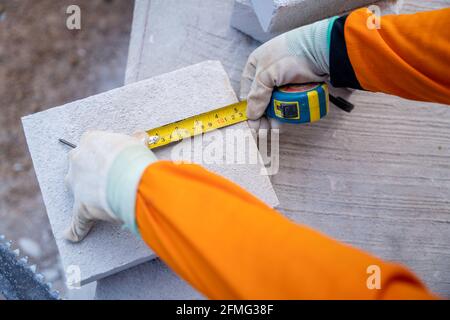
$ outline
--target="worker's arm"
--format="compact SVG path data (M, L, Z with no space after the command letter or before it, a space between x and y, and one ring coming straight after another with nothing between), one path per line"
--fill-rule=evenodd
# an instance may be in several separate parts
M88 232L96 219L122 221L132 230L139 233L144 240L174 271L209 298L220 299L360 299L433 298L415 276L401 266L385 262L356 249L333 240L307 227L293 223L235 184L196 165L178 164L165 161L157 161L152 152L136 138L101 132L92 132L84 135L78 148L71 152L68 182L73 191L77 204L72 225L68 233L68 239L79 242Z
M262 117L269 103L274 87L292 83L299 83L323 81L330 78L332 84L337 87L348 87L392 94L411 99L450 104L450 79L448 73L450 63L450 9L446 9L407 15L391 15L381 17L379 29L373 28L372 13L365 8L354 11L348 16L331 18L287 32L269 41L257 49L250 55L242 76L241 91L241 99L248 99L248 117L255 128L265 121Z
M450 8L406 15L391 15L380 17L378 29L372 22L372 14L366 9L359 9L346 16L337 19L333 24L330 42L330 68L331 84L340 87L349 87L387 93L410 99L450 104L450 78L448 74L450 67Z
M156 162L146 169L140 182L136 204L137 225L143 239L174 271L209 298L221 299L409 299L433 298L416 277L401 266L383 261L356 249L333 240L307 227L293 223L235 184L196 165L179 165L169 162ZM380 289L369 289L367 285L370 274L366 272L371 265L380 270Z

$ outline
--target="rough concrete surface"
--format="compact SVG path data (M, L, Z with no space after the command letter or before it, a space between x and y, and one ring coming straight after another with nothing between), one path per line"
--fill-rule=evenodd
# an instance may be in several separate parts
M279 210L292 220L312 227L339 240L385 259L401 263L414 271L432 291L444 297L450 297L450 204L449 150L450 107L442 105L411 101L387 95L356 91L349 99L357 107L350 115L332 107L327 118L315 124L302 126L286 126L280 138L280 171L272 180L280 200ZM181 66L180 58L171 53L158 68L151 68L158 63L151 59L184 46L187 52L185 63L189 64L189 58L196 59L200 56L217 55L217 51L209 48L237 41L232 39L223 40L223 32L230 17L233 1L216 1L223 5L229 5L228 10L212 11L211 19L222 23L203 23L200 28L192 28L188 44L182 36L183 25L179 28L171 43L147 42L151 40L149 30L166 30L179 18L181 24L196 25L204 11L196 8L199 1L171 2L171 9L159 7L157 12L151 12L154 8L148 8L147 20L134 21L130 52L132 65L127 67L129 78L144 79L171 67L171 59ZM125 299L140 290L140 298L152 298L158 295L158 286L141 286L157 272L162 277L169 273L154 268L146 263L139 272L128 270L98 282L97 298ZM420 1L416 0L404 0L394 7L382 12L409 13L448 7L449 0ZM233 74L238 74L247 57L237 55L232 65L226 55L223 60L230 66ZM178 290L188 290L183 283L171 289L161 291L159 297L168 299L178 294ZM136 9L145 10L148 0L136 1ZM241 51L251 51L253 44L243 41ZM203 44L198 35L208 33L208 45ZM180 19L191 9L190 19ZM158 12L160 19L152 24L153 18ZM134 67L141 64L139 71Z
M126 83L131 83L148 78L207 59L217 59L221 61L230 78L234 90L238 94L241 73L249 54L259 45L257 41L231 27L230 24L234 2L233 0L210 0L206 9L203 0L188 0L184 1L172 0L136 0L135 6L126 76ZM173 273L161 262L156 264L152 261L98 281L96 298L101 299L125 299L139 295L139 299L173 299L180 296L190 299L197 299L199 294L179 278L173 279ZM158 281L150 286L156 276L157 273ZM167 281L170 285L159 286ZM139 284L146 283L145 287Z
M62 137L77 144L82 133L88 130L109 130L130 134L136 131L154 128L236 102L238 102L224 70L219 62L209 61L192 66L71 103L23 118L23 123L28 144L52 228L65 268L74 265L80 267L82 284L88 283L136 265L154 257L150 249L140 240L130 233L108 224L99 224L81 244L72 244L63 239L63 232L69 226L73 202L64 184L64 178L68 168L67 147L58 143L58 138ZM206 167L229 178L254 194L271 206L276 206L278 201L268 178L260 174L261 165L229 165L224 163L206 164ZM155 150L159 159L171 159L172 146ZM235 129L247 129L247 123L241 123L231 127Z
M37 264L38 268L53 285L64 294L64 273L60 265L58 251L52 234L27 147L20 120L22 116L91 95L123 85L131 25L133 2L116 0L109 1L101 0L40 0L0 1L0 98L2 102L0 117L0 234L5 234L18 247L30 257L30 263ZM65 27L66 7L75 3L81 6L82 14L82 30L69 30Z
M249 55L260 43L231 27L230 22L234 0L209 0L205 6L205 1L193 0L155 0L151 1L143 0L136 0L135 17L133 21L133 31L131 35L130 46L126 76L126 84L153 76L172 71L191 64L201 62L208 59L221 61L230 78L233 87L238 93L240 82L241 72Z
M254 10L252 5L251 0L235 0L233 11L230 24L231 26L244 33L250 36L254 39L261 42L265 42L280 34L275 32L265 32L262 28L257 16Z
M266 32L285 32L294 28L312 23L319 20L346 12L352 9L364 6L376 2L376 0L336 0L332 1L326 0L251 0L255 11L262 28Z
M184 300L182 299L193 300L204 299L204 297L196 291L168 268L158 258L125 271L98 281L95 299L103 300Z

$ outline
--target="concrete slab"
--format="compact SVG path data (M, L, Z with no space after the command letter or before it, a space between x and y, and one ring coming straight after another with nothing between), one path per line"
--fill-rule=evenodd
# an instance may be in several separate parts
M250 0L235 0L235 3L231 19L231 26L244 33L261 42L265 42L283 33L284 32L276 32L264 31L257 15ZM398 8L401 3L396 0L383 0L375 3L378 7L381 15L398 13ZM338 13L343 14L348 13L348 9L344 11ZM315 22L311 20L310 23ZM291 29L286 29L287 31Z
M23 118L23 124L29 148L52 228L62 259L64 269L75 266L80 270L82 284L88 283L131 267L153 258L154 254L143 242L129 233L109 224L98 224L87 239L80 244L72 244L63 239L63 231L69 226L73 201L64 184L64 178L68 168L67 148L57 142L62 137L77 144L85 130L109 130L130 134L138 130L149 129L236 102L237 98L231 86L227 75L219 61L208 61L156 77L29 116ZM240 165L206 164L206 167L231 179L256 195L270 206L276 206L278 201L268 178L260 174L261 165ZM161 159L171 159L172 146L156 150L156 155ZM248 129L246 122L230 127L234 129Z
M163 264L158 258L149 262L140 265L128 270L103 279L98 281L95 299L100 300L199 300L205 298Z
M235 0L231 20L231 26L244 33L250 36L254 39L260 42L265 42L275 37L281 33L272 32L265 32L262 28L257 16L254 10L252 5L251 0Z
M294 28L309 24L313 22L321 20L325 18L335 16L353 9L374 3L377 0L336 0L332 1L326 0L251 0L255 11L263 31L272 33L285 32Z
M206 59L219 59L222 63L230 78L234 90L238 94L241 73L249 54L261 44L230 26L231 17L234 4L234 0L209 0L206 9L203 0L188 0L184 1L172 0L136 0L126 76L126 83L131 83L170 71L177 67L182 67ZM202 296L176 276L161 262L156 263L151 261L132 269L121 272L113 276L98 281L96 299L126 299L133 297L140 299L197 299Z
M209 0L205 6L205 1L197 0L152 0L136 0L135 5L135 18L133 22L128 63L126 75L126 83L130 83L175 70L188 65L209 59L221 61L230 78L233 87L238 93L240 82L241 72L250 53L261 44L257 41L231 27L230 22L234 0Z
M363 249L384 259L400 262L415 271L433 291L450 298L450 182L448 160L450 154L450 110L448 106L406 100L387 95L364 92L356 92L348 99L357 106L352 114L347 114L332 107L328 118L311 126L287 126L281 137L280 154L281 172L272 179L281 203L279 210L294 221L308 225L346 243ZM203 11L197 8L203 1L193 1L170 1L171 8L158 7L158 12L148 12L146 23L133 28L131 55L135 55L139 48L143 48L141 59L136 61L143 67L139 71L129 66L128 71L130 78L139 79L150 77L166 68L170 70L170 61L166 61L156 69L150 68L158 63L151 58L162 56L166 51L170 58L181 65L199 57L217 56L217 50L208 49L220 45L227 47L222 31L227 31L233 0L210 0L212 8L219 2L227 6L221 11L211 11L209 15L212 20L222 21L223 25L213 23L203 24L201 30L189 27L195 25ZM134 273L131 269L119 274L132 273L132 277L118 276L101 280L98 284L97 297L119 299L135 296L137 291L143 291L141 298L153 298L158 288L145 280L154 278L151 273L168 274L148 267L142 267L149 272ZM190 19L184 19L173 42L144 44L151 37L143 36L144 30L166 29L166 21L170 25L184 14L180 10L191 10ZM436 0L430 1L409 0L400 2L393 9L394 13L410 13L448 7L448 0ZM245 63L247 57L243 54L232 56L241 60L235 61L224 55L225 68L235 75L241 73L236 68ZM165 299L178 296L178 290L187 290L184 283L169 290L162 290L159 297ZM245 52L251 51L254 43L242 40L240 51ZM189 50L179 51L179 55L186 53L186 57L177 57L171 51L181 47ZM189 42L181 37L183 27L189 29ZM136 9L142 10L148 0L137 0ZM208 45L203 44L202 34L207 34ZM152 25L153 17L160 15L156 25ZM242 33L234 32L235 37L242 37ZM234 83L239 83L239 77L233 77ZM239 38L227 40L234 43ZM196 294L186 296L195 299Z

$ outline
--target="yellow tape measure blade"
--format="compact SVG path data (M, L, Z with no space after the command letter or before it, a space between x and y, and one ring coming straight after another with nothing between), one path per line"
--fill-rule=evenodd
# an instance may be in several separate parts
M156 137L149 146L152 149L158 148L180 140L198 135L239 123L248 120L246 112L247 108L246 100L238 103L233 104L179 121L156 128L147 131L147 134L151 137Z

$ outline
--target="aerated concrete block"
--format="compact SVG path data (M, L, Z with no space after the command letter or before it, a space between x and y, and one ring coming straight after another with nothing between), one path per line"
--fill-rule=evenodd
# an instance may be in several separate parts
M175 70L188 65L201 62L208 59L221 61L231 81L233 87L238 93L242 70L251 52L258 47L260 43L230 26L234 0L176 0L136 0L126 75L126 83L130 83Z
M206 59L216 59L221 61L230 78L234 90L238 93L241 73L249 55L260 43L230 26L234 0L209 0L206 8L204 0L136 0L135 5L126 76L126 83L132 83L145 79L202 61ZM128 299L132 297L138 299L197 299L202 296L180 279L162 263L150 261L137 267L123 271L115 275L99 280L97 288L97 299Z
M276 185L283 194L283 213L299 223L307 224L345 242L359 246L389 260L399 259L424 275L428 274L428 283L444 296L449 296L447 272L435 272L430 274L429 270L445 270L449 259L433 249L436 243L446 246L449 233L445 223L438 224L431 222L434 231L430 237L417 229L416 212L430 217L430 212L413 205L417 201L415 191L423 197L440 195L432 186L439 181L439 190L446 189L445 182L436 179L424 184L424 175L414 165L403 173L399 172L398 162L402 162L403 150L398 154L399 160L380 168L380 163L386 163L386 153L395 159L397 150L384 150L378 146L387 146L383 132L389 124L377 124L373 129L383 134L371 139L380 143L367 143L367 139L350 129L344 130L352 124L359 128L360 120L352 114L348 117L340 111L335 111L329 117L315 132L312 127L288 128L286 134L292 139L286 139L284 149L290 151L280 155L285 165L274 179ZM258 44L229 26L233 0L208 0L210 20L205 19L204 0L136 0L129 64L126 69L128 82L136 81L172 70L197 61L202 57L220 59L232 80L233 86L238 88L241 69L247 58L247 54ZM163 263L154 260L98 281L97 299L198 299L199 294L172 273ZM352 101L362 107L354 111L370 118L377 118L377 114L371 114L374 105L392 111L392 104L406 113L396 115L401 118L415 110L412 118L424 118L425 108L411 108L408 101L391 101L388 97L357 92ZM397 208L389 214L391 200L381 206L372 192L356 192L357 196L366 197L370 203L374 200L377 204L363 209L365 215L361 219L355 218L355 212L360 213L361 205L348 202L348 197L362 186L367 173L370 187L377 194L383 194L379 185L390 189L389 195L400 196L401 201L409 199L405 208ZM383 218L393 222L400 213L406 218L395 222L410 236L405 238L398 235L398 229L380 232ZM348 162L348 141L355 143L357 149L369 154L375 164L361 167L368 159L360 160L361 151L349 156L355 163ZM389 8L389 1L382 1L388 4L386 12L381 4L382 13L412 13L417 11L418 5L407 5L399 12L402 5ZM444 167L439 168L442 157L435 157L432 150L428 155L433 163L429 168L442 178ZM324 205L322 196L317 197L317 182L321 191L331 186L332 201ZM431 255L433 259L423 259L421 254L408 252L412 241L423 247L427 256ZM449 200L438 196L434 214L442 215ZM398 145L408 146L405 154L411 156L410 143L408 136L403 143L392 142L396 149ZM432 111L427 109L427 119L442 114L445 108ZM336 151L336 144L342 146L343 157L329 156ZM168 41L152 36L162 31L162 36L170 36L170 32L176 32ZM288 142L305 140L309 141L300 148ZM433 148L433 135L427 138L426 147ZM384 215L380 221L372 220L370 211L377 218L382 211ZM298 195L306 193L312 195L299 202ZM335 131L335 125L344 121L346 125ZM414 208L411 220L407 217L412 203ZM423 147L413 154L424 157ZM404 180L405 186L398 188L397 179ZM318 149L318 139L321 135L323 146ZM330 224L330 211L337 218ZM362 176L351 173L356 167ZM420 10L431 10L430 6L424 5ZM376 241L368 241L367 234L371 239L376 237ZM166 1L171 5L166 6L160 5ZM172 28L178 20L180 26ZM337 173L336 167L344 167ZM217 46L224 50L213 50ZM392 176L396 183L391 185ZM377 146L375 154L372 146ZM239 42L238 47L232 45ZM416 147L424 143L418 142Z
M241 33L230 27L234 0L208 0L208 6L211 10L205 11L203 0L188 0L184 1L172 0L136 0L134 14L126 76L126 82L131 83L182 67L196 62L202 59L220 59L231 80L234 89L238 92L241 73L249 54L260 44ZM131 269L126 270L98 281L96 299L197 299L201 296L180 278L173 274L165 264L157 260L153 260ZM205 13L209 18L205 19Z
M260 23L251 3L251 0L235 0L231 20L231 26L244 33L250 36L254 39L260 42L265 42L275 37L281 33L273 33L269 32L265 32L262 28Z
M184 281L179 278L175 273L165 266L163 262L158 259L156 259L103 279L98 282L95 297L98 300L200 300L205 298Z
M58 138L64 138L76 144L85 130L108 130L116 132L130 134L138 130L150 129L236 102L237 98L230 84L228 77L221 64L215 60L202 63L68 104L22 118L23 124L29 148L52 228L61 256L64 269L74 266L79 268L82 284L88 283L134 266L155 257L154 253L139 239L127 231L107 223L100 223L96 225L89 236L80 244L71 244L63 238L63 232L69 226L72 214L73 200L64 183L64 178L68 169L68 148L58 142ZM271 206L276 206L278 201L268 177L260 175L261 165L241 165L209 164L207 168L229 178L257 196ZM172 146L156 150L156 155L161 159L171 159ZM247 128L246 122L231 127L243 129Z
M285 32L297 27L305 25L330 17L343 13L356 8L371 4L377 2L373 0L287 0L251 0L255 11L264 32Z

